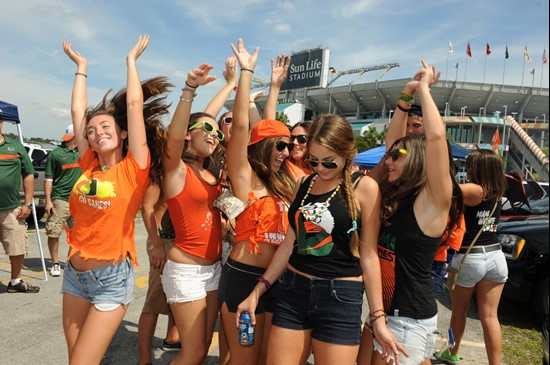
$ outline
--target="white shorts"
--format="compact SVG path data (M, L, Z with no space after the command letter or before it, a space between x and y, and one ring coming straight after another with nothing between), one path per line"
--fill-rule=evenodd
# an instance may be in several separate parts
M221 265L219 261L212 265L207 266L178 263L167 259L161 278L163 288L168 303L175 303L188 302L202 299L206 297L207 292L217 290L219 283L221 272Z

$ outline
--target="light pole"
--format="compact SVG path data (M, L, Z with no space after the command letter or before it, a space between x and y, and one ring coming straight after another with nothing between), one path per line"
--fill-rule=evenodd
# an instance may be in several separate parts
M465 116L465 114L467 106L463 106L462 108L461 106L461 116Z
M504 109L504 119L507 115L507 105L503 105Z
M482 115L482 111L484 110L484 107L480 107L479 110L479 117L483 116Z
M534 123L536 123L538 118L538 116L536 116L534 120Z
M390 110L389 113L388 123L389 123L391 122L392 114L394 111L395 110Z
M543 123L547 122L546 121L546 114L542 114L543 118Z
M332 80L335 72L336 72L335 68L331 66L329 69L331 76L330 81L331 81L330 85L329 96L329 106L328 111L329 115L331 113L332 95Z
M513 119L517 121L516 118L517 112L512 112L511 114L513 118Z
M448 115L448 102L446 102L445 105L444 116L447 117Z

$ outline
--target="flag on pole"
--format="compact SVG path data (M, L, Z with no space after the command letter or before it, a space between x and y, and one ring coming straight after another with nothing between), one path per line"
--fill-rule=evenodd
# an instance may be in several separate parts
M471 49L469 41L468 43L466 52L467 56L472 57Z
M491 50L490 47L488 43L486 43L486 55L490 55L491 54Z
M460 67L458 61L455 66L456 69L460 69L458 68Z
M498 128L497 128L494 133L490 144L492 147L493 151L498 151L498 148L501 143L501 141L499 133Z
M533 74L534 76L535 71L534 67L530 72L530 74Z
M543 64L547 64L548 61L546 53L546 50L544 49L542 58Z
M508 59L509 57L508 47L506 45L505 55L505 59Z
M524 57L525 61L529 63L530 65L532 62L530 55L528 51L527 46L525 46L524 53Z
M448 52L451 53L455 52L454 51L453 45L452 44L450 40L449 41Z

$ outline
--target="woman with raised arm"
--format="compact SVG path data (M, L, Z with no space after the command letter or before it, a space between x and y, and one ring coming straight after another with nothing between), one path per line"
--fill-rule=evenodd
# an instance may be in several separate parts
M245 48L243 42L240 38L237 47L231 45L240 65L241 73L233 113L232 137L227 150L227 168L234 195L246 205L246 209L237 217L235 244L224 268L220 282L219 296L223 326L229 345L232 364L257 364L264 337L266 338L271 321L272 299L265 295L256 312L255 344L251 346L243 346L239 344L238 332L234 325L236 318L237 305L250 293L257 280L264 272L277 248L283 240L288 223L286 215L287 206L292 197L292 180L286 169L285 161L291 148L289 141L290 132L283 123L273 120L263 120L254 125L249 139L249 98L251 81L258 56L258 49L251 55Z
M99 363L122 320L133 297L134 282L133 267L137 260L134 238L134 220L149 182L150 165L154 158L148 147L153 151L162 151L162 141L157 139L161 125L161 116L167 112L167 106L159 95L165 93L169 85L164 78L155 78L140 84L136 61L148 45L149 36L141 36L127 56L127 88L119 92L109 101L105 95L102 102L94 108L87 109L87 60L78 52L73 51L70 42L64 42L64 51L77 66L72 96L71 113L80 156L79 163L83 173L75 185L70 196L71 214L74 218L74 226L68 236L70 247L69 256L63 278L63 324L68 350L69 364Z
M381 267L383 288L383 306L372 308L369 316L370 322L387 320L389 328L408 352L409 357L399 357L402 364L419 364L431 356L435 342L435 331L437 327L437 307L430 273L432 262L444 232L454 226L460 214L450 214L450 209L460 206L452 204L453 186L450 171L450 161L444 125L428 88L436 77L433 67L422 61L422 68L419 72L416 92L420 97L422 104L425 136L411 135L397 139L389 148L384 160L386 176L380 183L381 194L381 226L378 244L378 253ZM398 354L384 351L375 338L376 351L373 355L373 363L381 364ZM448 224L448 216L454 217Z
M205 358L211 342L218 309L218 298L217 293L221 269L219 260L221 252L221 226L220 213L213 205L214 200L220 195L221 189L218 179L207 170L212 154L224 137L213 117L206 113L190 113L196 89L216 79L209 74L212 66L204 64L189 72L182 94L169 127L166 152L163 160L164 168L163 191L175 231L174 243L168 254L168 258L162 276L162 284L175 319L182 344L182 350L172 364L201 364Z

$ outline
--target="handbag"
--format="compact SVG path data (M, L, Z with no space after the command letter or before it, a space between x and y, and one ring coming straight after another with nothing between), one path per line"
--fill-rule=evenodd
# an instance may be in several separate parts
M447 272L448 273L446 282L446 286L451 292L455 287L458 279L458 275L465 261L465 260L473 246L486 226L490 219L494 213L498 204L498 200L494 206L489 216L485 220L481 228L470 244L459 265L457 268L450 267Z
M231 187L224 190L220 196L213 201L213 206L217 208L221 211L231 220L235 219L246 207L246 204L239 199L233 195Z

